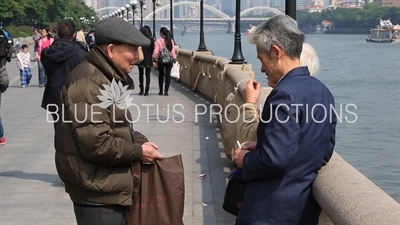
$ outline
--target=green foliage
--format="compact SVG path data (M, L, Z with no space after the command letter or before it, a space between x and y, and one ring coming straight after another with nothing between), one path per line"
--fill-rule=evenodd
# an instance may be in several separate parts
M57 23L66 17L72 17L77 27L83 27L79 18L84 17L89 20L93 16L97 19L96 12L80 0L17 0L19 1L11 0L0 0L0 20L2 21L4 26L12 25L17 26L23 25L33 27L47 27L54 23ZM24 27L21 32L26 32Z
M11 34L13 38L23 37L27 37L27 36L31 35L32 31L30 27L28 32L23 31L26 29L24 27L20 28L22 27L10 26L6 26L8 27L5 27L7 31Z
M326 20L334 22L336 28L369 28L374 27L379 24L379 19L390 19L393 24L400 23L400 8L396 7L381 7L376 4L368 4L362 9L354 9L338 8L332 11L324 11L320 13L316 12L314 13L310 13L303 11L297 11L297 20L300 28L312 27L317 24L321 24L322 20Z
M20 26L18 27L19 31L23 32L27 34L30 34L30 36L32 32L32 28L29 26Z

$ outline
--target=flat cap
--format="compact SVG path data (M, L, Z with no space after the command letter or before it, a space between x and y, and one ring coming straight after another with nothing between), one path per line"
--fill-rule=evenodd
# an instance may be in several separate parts
M139 31L135 26L121 18L113 17L102 20L98 21L95 27L95 39L97 43L102 44L106 44L121 43L138 46L147 46L151 44L150 40Z

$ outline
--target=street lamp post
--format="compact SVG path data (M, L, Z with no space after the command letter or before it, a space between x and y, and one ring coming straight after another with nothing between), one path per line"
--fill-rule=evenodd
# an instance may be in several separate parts
M170 0L170 28L171 38L174 39L173 28L173 0Z
M241 64L245 63L245 59L242 52L241 44L240 17L240 10L241 2L240 0L236 0L236 12L235 25L234 52L230 63L233 64Z
M92 29L94 29L94 26L96 25L94 25L96 21L94 16L91 17L92 21L91 20L92 24Z
M132 11L132 24L135 25L135 13L137 8L137 4L138 4L137 0L134 0L130 2L130 4Z
M198 48L198 51L207 51L207 48L205 44L204 33L204 11L203 9L204 5L204 1L202 0L200 0L200 40Z
M143 27L143 10L147 10L147 6L146 5L145 0L140 0L140 7L141 21L141 27Z
M285 0L285 14L290 16L291 17L295 20L296 20L296 0Z
M126 11L125 7L122 7L120 8L121 12L121 18L124 19L125 15L124 16L125 12L125 9Z
M128 4L125 5L126 11L126 18L129 23L129 17L130 5Z
M161 6L161 4L160 0L152 0L153 4L153 22L152 20L153 24L153 38L155 41L156 37L156 33L155 29L156 25L155 26L156 18L155 13L156 9L156 5L157 7Z
M82 27L85 31L86 30L86 26L85 26L87 19L85 17L81 17L80 19L81 25L82 23Z

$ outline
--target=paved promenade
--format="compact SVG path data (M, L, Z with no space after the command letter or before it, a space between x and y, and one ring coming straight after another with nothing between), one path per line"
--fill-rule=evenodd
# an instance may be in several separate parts
M30 86L24 89L20 88L19 73L14 60L6 66L12 83L2 99L1 110L7 144L0 147L0 225L43 225L76 224L71 201L65 191L62 183L58 177L54 163L54 154L53 141L54 137L53 124L46 123L46 113L40 106L44 89L38 87L37 64L33 63L33 78ZM199 117L196 124L195 109L195 104L210 105L206 101L190 92L190 90L172 81L169 96L158 96L158 83L156 75L152 75L150 95L146 97L138 95L138 80L137 67L131 74L135 81L136 89L133 95L135 104L139 106L140 112L139 120L135 125L135 129L145 134L151 140L160 145L160 150L164 156L182 154L185 171L185 186L186 192L184 221L185 225L233 225L234 217L223 211L222 206L227 176L234 170L232 162L225 158L219 127L214 117L211 122L208 113ZM182 108L176 106L175 111L181 112L184 116L173 112L173 104L181 104ZM138 118L138 109L132 109L133 119ZM149 110L141 104L155 104ZM199 178L199 174L207 174L204 179ZM179 121L183 119L183 123L175 123L174 119ZM203 111L203 107L199 107L199 112ZM146 120L148 112L149 120Z

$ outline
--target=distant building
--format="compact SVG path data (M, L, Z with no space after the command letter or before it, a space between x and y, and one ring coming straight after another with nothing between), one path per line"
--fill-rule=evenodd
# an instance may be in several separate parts
M86 5L94 10L100 9L100 8L104 7L105 3L106 0L82 0ZM101 18L104 15L106 15L106 12L99 12L97 16Z
M221 0L221 8L224 13L230 16L234 16L235 14L235 1L229 0Z
M384 7L400 7L400 0L374 0L373 3L378 4Z
M325 0L313 0L313 6L325 6Z
M284 8L285 6L285 0L270 0L270 7L275 8Z
M314 6L309 6L307 9L309 13L320 12L321 12L326 9L324 6L320 5L316 5Z
M300 9L307 8L307 7L312 5L312 0L297 0L296 3L296 7Z

